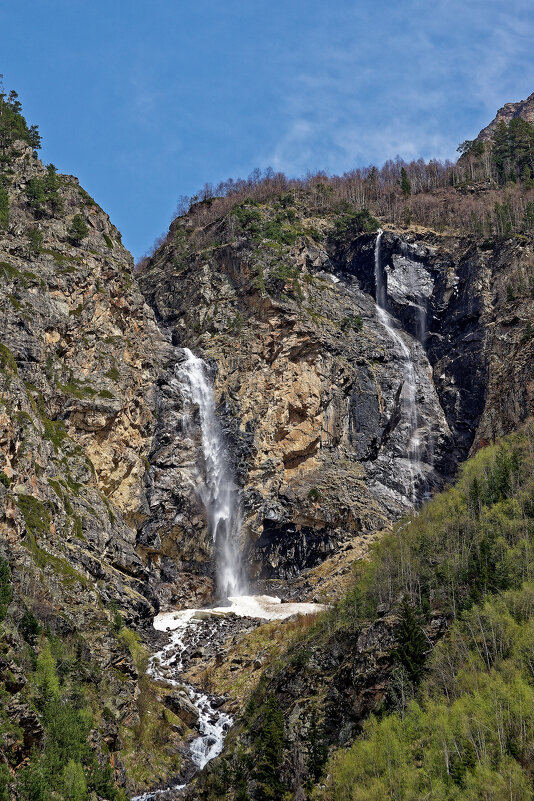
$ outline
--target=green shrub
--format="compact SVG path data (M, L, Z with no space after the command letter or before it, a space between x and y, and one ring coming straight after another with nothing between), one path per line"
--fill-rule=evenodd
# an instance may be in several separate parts
M33 227L27 230L27 236L32 252L36 253L36 254L41 252L43 247L43 234L37 227Z
M404 598L400 610L400 617L397 635L398 644L392 655L403 665L410 680L415 683L419 682L422 676L427 653L429 649L428 642L421 627L416 611L411 603Z
M265 701L257 718L258 727L253 746L254 756L254 767L253 776L257 784L257 790L255 797L263 801L281 799L284 795L285 788L280 775L283 760L284 738L284 721L282 713L275 696L271 695Z
M26 121L22 113L22 105L19 99L16 91L12 90L6 95L2 88L0 92L0 150L9 158L10 153L15 154L12 147L15 140L22 140L26 142L35 150L41 147L41 138L36 125L28 126Z
M57 675L56 665L56 661L51 651L50 642L46 640L37 658L36 675L36 680L40 695L40 704L43 709L49 704L59 697L60 692L59 679Z
M24 613L18 626L19 631L23 637L28 643L33 645L42 628L31 610L25 609Z
M0 344L0 367L4 369L8 369L12 373L16 375L18 372L16 362L13 354L8 347L1 343Z
M49 205L53 213L57 214L63 211L63 202L59 193L61 183L57 173L56 167L52 164L48 164L46 168L46 173L43 182L47 205Z
M30 179L25 188L25 192L31 209L35 212L36 216L43 216L47 210L55 214L63 211L63 202L59 193L60 181L53 164L49 164L46 169L46 173L42 178L35 176Z
M300 300L303 296L302 288L299 281L300 271L297 267L286 261L278 261L271 270L270 277L270 284L274 284L275 291L283 291L294 296Z
M346 332L350 330L354 330L358 331L362 330L363 326L363 321L359 313L355 315L351 315L344 317L340 324L340 327L343 332Z
M379 227L379 222L370 213L367 209L356 211L351 209L338 217L329 236L330 241L334 244L340 244L362 233L373 233L377 231Z
M8 607L11 601L12 596L11 579L11 573L9 564L5 558L0 557L0 623L4 620L6 616Z
M80 214L76 214L73 218L72 222L68 230L68 234L69 238L74 245L79 245L84 238L86 238L89 232L89 228L84 219Z
M30 206L35 212L39 214L43 211L46 200L46 196L44 183L42 179L37 177L31 177L29 180L25 188L25 192Z
M67 437L63 421L50 420L45 416L41 414L41 420L44 427L43 438L49 441L53 444L55 451L59 450L62 446L64 441Z
M400 185L402 193L405 197L411 195L412 187L406 169L403 167L401 167L401 172Z
M0 763L0 801L10 801L10 786L12 782L12 777L9 769L7 765L3 763Z
M23 494L19 494L17 498L17 504L21 512L25 522L26 529L33 534L39 534L43 535L48 534L50 530L51 516L50 512L46 505L41 501L33 496Z
M40 761L36 760L31 762L17 772L17 798L21 801L49 801L50 797L50 785L43 766Z
M61 782L63 789L64 797L66 801L85 801L87 797L87 785L83 767L80 762L76 762L70 758L68 762L64 767L61 776Z
M6 230L8 226L9 220L9 199L8 195L7 190L4 185L2 178L0 176L0 230Z

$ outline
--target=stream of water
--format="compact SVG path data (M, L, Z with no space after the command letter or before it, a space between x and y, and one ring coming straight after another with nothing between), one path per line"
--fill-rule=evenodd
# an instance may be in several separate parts
M263 596L236 596L228 599L229 605L207 608L182 610L159 614L154 621L154 629L168 633L168 642L160 651L153 655L149 663L148 671L152 678L174 688L195 707L198 713L198 720L195 726L199 734L189 744L190 758L197 771L202 770L206 764L221 753L226 735L233 722L233 717L221 707L221 700L197 689L183 681L184 654L216 635L217 628L225 618L232 617L253 618L264 621L279 620L298 614L315 614L325 607L315 603L282 603L278 597ZM134 797L131 801L153 801L157 799L174 798L187 787L187 783L177 783L165 789L150 792Z
M230 466L221 426L216 414L215 398L209 366L188 349L184 349L184 359L176 365L175 378L184 401L184 428L191 433L198 423L201 432L203 464L199 491L206 513L215 548L218 595L226 605L202 609L188 609L159 614L154 621L154 629L168 633L168 643L150 659L148 671L153 678L171 687L195 708L198 716L195 726L198 734L189 745L190 760L198 771L221 753L226 734L233 722L232 716L222 709L221 701L183 681L185 652L215 637L218 626L225 617L243 617L265 620L283 619L296 614L309 614L319 612L324 607L311 603L283 603L276 597L245 595L246 587L239 549L240 535L240 520L239 497ZM152 801L156 799L175 798L188 785L179 783L162 790L156 790L136 797L131 801Z

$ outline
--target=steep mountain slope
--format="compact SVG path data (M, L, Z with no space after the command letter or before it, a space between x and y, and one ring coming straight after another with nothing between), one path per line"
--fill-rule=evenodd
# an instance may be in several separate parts
M311 629L304 629L286 652L264 671L245 709L229 735L225 752L207 768L189 794L193 798L315 798L372 800L380 798L431 799L532 798L532 767L530 757L534 735L534 702L532 664L532 541L533 529L532 426L496 446L485 448L464 466L456 486L440 494L422 508L421 513L375 544L367 561L356 564L352 590ZM349 747L372 710L379 714L364 727L365 738ZM217 666L209 674L218 681Z
M142 479L153 426L154 384L158 371L158 345L162 356L166 345L131 280L131 259L120 243L120 237L106 216L70 177L47 172L26 147L12 163L9 194L9 230L1 237L2 315L0 326L4 389L2 455L2 469L9 483L3 505L5 530L21 537L25 520L20 497L36 497L43 506L41 530L49 548L97 578L105 579L111 593L132 593L122 604L126 615L135 615L136 604L145 616L151 612L139 589L146 575L136 551L132 526L146 515ZM61 211L51 211L49 200L32 209L27 189L52 177ZM68 232L71 219L81 212L89 230L81 243L73 244ZM67 534L57 538L50 535L49 526Z
M141 288L161 323L172 332L173 342L201 354L214 365L215 389L238 484L242 487L242 538L250 575L266 579L287 578L318 563L347 539L377 529L443 484L472 449L515 428L532 410L532 339L527 328L532 315L532 251L528 242L517 240L488 244L470 237L386 228L377 255L377 234L363 232L357 218L340 234L343 213L313 214L305 192L278 195L261 203L246 200L228 212L202 228L195 227L195 215L175 220L166 241L138 276ZM149 497L164 498L165 518L159 518L156 538L152 520L145 525L140 542L156 551L160 548L161 528L180 518L180 536L186 539L192 569L203 571L210 544L199 554L198 508L188 513L191 484L203 465L192 463L193 477L183 478L184 464L190 465L193 443L185 436L176 413L176 393L167 386L162 393L160 422L153 447ZM397 330L389 331L376 304L377 280L385 284L388 308ZM415 424L411 427L406 398L410 382L408 366L415 377ZM168 454L172 452L174 479L169 481ZM413 440L417 440L417 457L413 458ZM378 222L365 220L375 230Z
M40 798L33 785L61 789L64 753L74 758L73 776L83 762L87 786L110 798L119 797L115 782L125 785L124 763L137 762L139 780L154 783L179 767L184 726L160 722L169 737L170 753L142 771L150 736L136 737L144 714L164 715L144 675L143 652L129 626L147 626L155 610L147 587L148 573L136 551L136 526L148 515L143 480L155 419L155 384L169 348L134 283L131 258L109 218L79 186L75 177L57 175L53 167L43 168L26 140L4 141L1 179L4 216L0 239L0 545L5 619L0 649L0 679L3 683L0 772L2 781L16 768L18 798ZM43 757L24 768L33 748ZM129 787L135 788L136 770L130 771ZM53 728L58 718L64 734ZM85 745L90 729L92 749Z
M66 797L114 799L192 774L188 750L197 718L184 688L174 690L147 675L148 656L164 641L149 631L154 612L213 601L216 553L202 492L206 466L197 411L185 396L181 370L188 347L208 363L233 480L231 494L241 507L240 548L252 586L277 588L284 597L339 596L349 581L350 565L379 534L453 479L459 462L495 438L516 429L532 412L533 218L529 217L529 182L499 189L499 210L479 222L465 180L405 197L396 172L390 183L376 171L345 183L320 177L305 184L274 176L251 186L249 195L208 197L172 223L167 240L136 276L117 229L72 176L60 175L37 160L38 132L26 125L15 97L0 99L0 792L29 801ZM245 647L251 670L242 685L259 688L246 715L267 720L254 747L280 755L283 783L299 797L326 761L323 716L328 720L327 746L347 741L384 695L397 635L397 596L387 608L375 607L356 632L333 616L284 658L284 624L271 624L272 650L283 662L259 679L266 659L251 659L258 624L227 625L231 641L189 654L197 675L222 693ZM257 792L235 748L251 746L250 731L242 718L222 761L198 791L215 797L227 764L239 772L225 786L231 792ZM424 627L432 643L444 632L453 616L436 607ZM426 218L427 206L439 223L431 230L411 221ZM476 563L464 565L471 579L484 560L486 542ZM448 216L443 192L454 196L454 215ZM229 698L235 712L247 693ZM470 235L457 230L464 214ZM375 218L363 205L371 198Z

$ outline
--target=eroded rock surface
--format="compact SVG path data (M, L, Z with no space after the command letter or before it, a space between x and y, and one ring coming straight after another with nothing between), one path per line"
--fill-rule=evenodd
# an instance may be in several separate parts
M333 243L324 234L300 235L289 245L252 241L246 231L238 232L229 215L201 234L217 242L183 256L184 238L197 236L187 218L175 220L166 242L139 276L141 289L177 348L188 347L212 364L218 406L242 499L242 543L251 576L265 579L290 578L324 560L348 538L372 532L411 507L453 476L458 463L483 442L512 429L533 409L529 368L531 341L525 333L533 302L527 289L511 298L508 285L513 275L526 288L532 259L530 248L510 240L484 251L473 239L424 232L387 230L382 238L380 265L387 288L387 309L395 321L397 340L386 331L375 306L375 234L364 234ZM182 429L180 402L170 374L159 390L159 425L153 446L149 501L165 511L164 526L144 525L142 545L152 550L166 571L177 539L184 544L180 566L201 573L208 571L212 544L201 534L206 531L201 505L192 491L202 477L198 441ZM418 462L415 466L407 451L408 426L402 400L407 374L398 336L409 351L416 379ZM324 219L305 220L315 232L327 229ZM271 208L268 204L260 209L260 218L270 220ZM305 214L295 199L295 214Z

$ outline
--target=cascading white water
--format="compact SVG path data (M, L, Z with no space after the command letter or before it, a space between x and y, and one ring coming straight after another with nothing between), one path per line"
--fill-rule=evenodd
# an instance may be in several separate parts
M202 440L204 471L203 483L200 488L201 498L207 513L209 529L215 545L218 593L226 598L243 594L245 587L239 549L240 512L236 487L228 464L225 445L219 421L216 414L214 393L208 366L204 361L185 348L185 359L176 365L175 374L186 401L185 425L192 428L194 408L198 408Z
M417 501L417 481L421 474L421 440L419 430L419 424L416 393L417 388L415 370L410 351L406 344L396 329L394 319L387 310L387 287L382 268L380 247L383 230L379 228L376 237L374 253L374 269L377 315L391 340L397 345L402 355L403 371L403 385L401 391L401 402L407 429L406 454L409 461L409 467L411 478L410 494L413 502Z
M184 668L184 654L192 640L195 645L214 636L221 616L253 617L264 620L284 619L296 614L312 614L322 610L322 605L309 603L281 603L280 599L267 596L249 596L244 594L246 588L239 552L240 514L237 491L228 462L223 434L216 413L214 393L208 365L188 349L184 349L184 358L175 367L175 378L177 388L185 401L184 426L192 432L196 424L194 417L197 408L202 439L203 477L200 494L207 513L209 526L215 545L219 594L224 596L226 605L209 609L186 609L160 614L154 619L154 629L169 632L169 643L150 659L148 671L153 678L177 689L179 694L185 693L197 711L198 719L195 724L198 734L190 743L190 758L196 770L202 770L206 764L221 753L225 737L233 722L232 716L221 708L214 698L182 680ZM180 783L161 790L155 790L135 797L130 801L154 801L181 796L187 785ZM214 619L207 632L199 627L199 622L208 619L211 614Z

